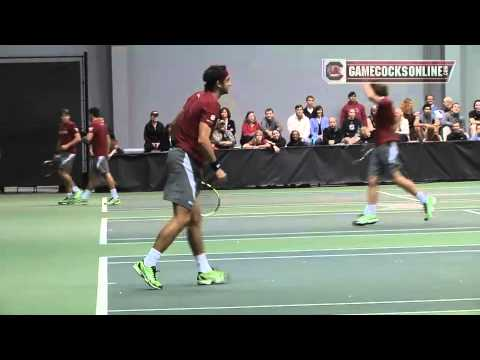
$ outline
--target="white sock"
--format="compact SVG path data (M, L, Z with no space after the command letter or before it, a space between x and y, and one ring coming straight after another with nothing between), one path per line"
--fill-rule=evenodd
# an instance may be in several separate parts
M72 192L71 192L67 193L68 198L69 197L72 197L73 196Z
M117 197L118 199L118 194L116 188L111 189L110 191L112 198L116 199Z
M80 190L75 184L72 188L73 192L76 193L80 191Z
M207 272L212 271L212 269L209 264L207 257L205 253L195 256L197 267L198 272Z
M151 248L149 252L145 258L144 257L144 262L145 266L151 267L154 266L156 267L159 261L162 254L157 250L153 248Z
M364 215L376 215L376 204L367 204L364 210Z
M80 197L84 200L88 200L90 198L91 192L91 191L87 189L88 190L86 190L82 193L82 197Z
M422 192L418 191L420 192L417 192L416 196L419 201L423 204L425 204L427 200L427 196Z

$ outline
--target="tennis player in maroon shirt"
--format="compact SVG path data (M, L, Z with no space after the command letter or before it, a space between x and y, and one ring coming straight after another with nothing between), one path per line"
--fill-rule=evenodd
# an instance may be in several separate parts
M364 90L369 100L377 105L377 112L375 116L376 131L375 132L375 141L376 147L370 155L368 170L368 203L364 210L363 214L354 221L354 225L364 225L373 224L379 221L376 214L376 205L378 201L378 187L379 177L383 175L390 175L394 183L415 197L420 201L424 208L425 215L424 220L428 220L432 218L436 199L432 196L425 195L423 192L418 191L416 185L402 174L398 146L399 136L395 132L395 128L399 126L395 121L392 101L388 97L388 90L387 86L380 84L364 84Z
M203 73L204 91L198 91L188 98L182 109L173 122L172 134L176 142L176 147L169 151L167 161L167 179L164 191L164 199L173 203L173 216L160 232L152 248L144 259L134 264L133 268L144 280L147 285L155 289L161 289L162 285L157 277L157 265L160 261L161 256L167 249L182 230L187 227L187 237L197 264L197 285L204 285L220 284L225 282L225 273L217 269L212 269L207 259L202 238L201 225L202 218L199 204L195 201L199 192L200 172L205 161L209 163L218 180L224 180L226 175L216 157L210 139L211 133L216 121L219 117L220 105L217 100L223 95L228 93L231 86L231 78L225 66L221 65L212 65Z
M100 110L94 107L89 110L90 118L90 124L87 135L84 139L91 147L91 151L93 155L90 159L89 164L89 179L87 189L82 193L81 200L81 204L87 204L92 192L100 178L104 178L110 190L111 198L107 200L107 205L112 206L119 205L121 202L116 187L116 183L109 169L108 158L111 141L107 125L104 118L100 116Z
M80 201L81 191L73 180L71 173L77 152L77 146L81 141L81 136L77 125L71 119L71 115L69 109L61 109L61 121L59 126L57 148L58 153L54 156L58 164L58 174L63 179L67 195L64 199L58 202L59 205L71 205Z

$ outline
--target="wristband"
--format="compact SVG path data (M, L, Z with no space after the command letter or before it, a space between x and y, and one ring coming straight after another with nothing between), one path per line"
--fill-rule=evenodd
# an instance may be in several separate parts
M213 171L216 171L220 169L221 167L220 163L217 161L215 161L210 163L210 166Z

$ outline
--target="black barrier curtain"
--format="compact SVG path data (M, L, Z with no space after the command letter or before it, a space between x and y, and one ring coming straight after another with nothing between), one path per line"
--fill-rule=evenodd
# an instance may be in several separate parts
M228 176L228 182L217 187L223 189L234 189L261 186L316 185L332 185L363 184L367 183L367 174L368 158L357 164L351 163L360 158L366 148L359 145L345 146L320 146L296 148L284 148L278 155L269 150L242 150L238 149L218 151L218 156ZM403 172L416 182L480 180L480 142L463 141L458 142L424 143L399 143ZM118 188L122 191L159 191L163 189L166 179L166 163L167 153L126 155L112 157L110 163L112 172L118 183Z
M56 147L59 121L59 109L64 108L69 108L72 114L72 118L81 129L81 64L79 60L68 62L0 62L0 99L1 104L0 125L0 149L1 153L0 166L0 186L22 186L55 185L60 184L57 175L47 178L41 177L41 162L52 157ZM79 178L81 173L80 146L78 146L78 155L74 170L75 177Z

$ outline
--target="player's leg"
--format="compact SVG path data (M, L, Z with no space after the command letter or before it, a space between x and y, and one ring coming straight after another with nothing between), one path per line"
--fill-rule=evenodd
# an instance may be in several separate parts
M187 225L191 220L191 210L181 206L174 204L175 210L174 215L166 225L160 231L152 248L146 256L143 261L137 262L133 267L136 272L143 278L147 285L153 288L158 289L162 288L162 285L156 276L157 270L157 264L159 263L161 256L173 242L178 235Z
M378 154L380 149L377 148L371 153L369 161L368 170L368 182L367 199L367 203L361 216L360 216L354 221L354 225L367 225L377 223L378 219L376 215L376 210L378 199L378 187L379 175L381 171L381 166Z
M64 183L67 194L66 198L59 202L58 204L63 205L69 205L79 201L81 193L79 188L77 187L72 178L71 174L75 157L75 154L59 154L58 173Z
M403 175L401 173L399 170L395 170L392 175L392 178L395 184L396 184L410 194L416 197L424 207L425 216L425 220L430 220L433 216L434 207L436 203L436 198L432 196L426 194L418 190L414 182Z
M88 183L86 188L81 194L81 201L80 199L81 204L87 204L93 190L96 186L98 182L99 174L98 170L96 166L96 157L94 157L89 159L89 168Z
M200 205L196 202L192 209L192 214L191 219L187 227L187 237L196 262L198 275L197 276L197 283L200 285L205 285L220 284L225 282L225 272L212 268L209 263L205 252L203 239L202 238L202 219Z
M150 287L158 289L162 287L156 276L157 269L156 267L162 254L170 245L181 231L190 223L191 219L192 208L196 197L196 187L194 174L188 157L183 150L177 148L169 152L167 159L167 180L164 189L164 200L170 201L173 205L174 209L174 215L166 225L161 230L158 235L154 245L143 261L137 262L133 267L135 271L139 274Z
M424 207L425 216L425 220L429 220L433 216L434 206L436 202L435 198L424 193L418 190L414 182L403 175L400 170L401 166L399 155L398 147L397 143L392 143L389 145L388 152L387 165L389 173L391 174L393 182L400 187L413 196L417 198Z
M111 196L111 198L107 201L107 205L119 205L120 203L120 199L116 188L116 184L114 179L110 172L106 172L104 176L107 184L110 190Z

